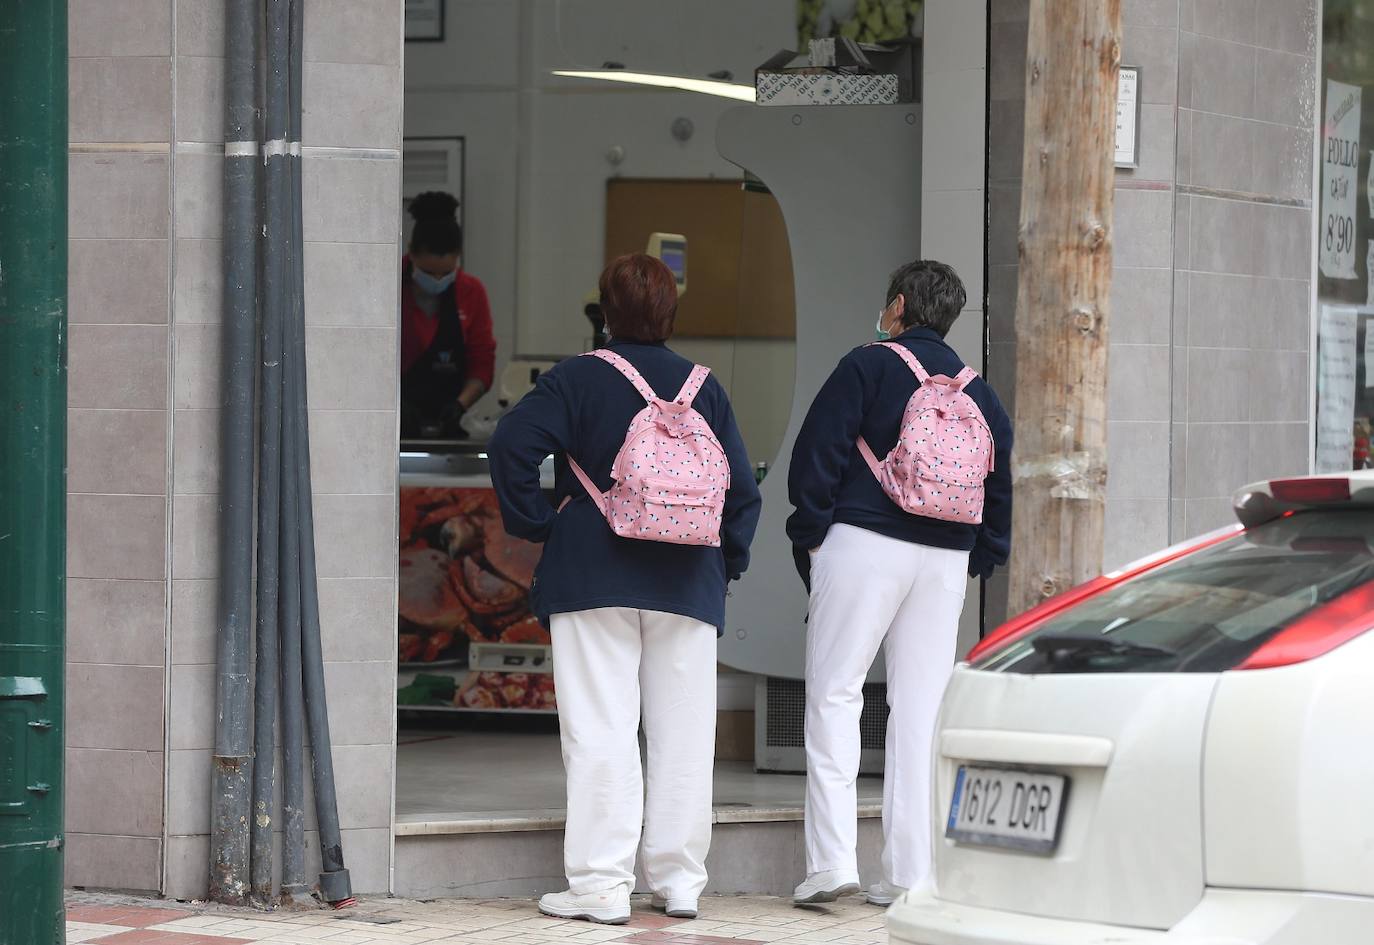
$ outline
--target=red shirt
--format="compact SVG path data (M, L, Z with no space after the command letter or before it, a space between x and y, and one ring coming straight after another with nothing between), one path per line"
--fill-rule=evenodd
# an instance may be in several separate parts
M467 378L481 381L488 391L493 387L496 345L489 303L485 287L479 279L459 269L454 283L455 301L461 324L467 362ZM402 332L400 369L403 374L420 358L433 342L439 327L438 316L427 314L416 301L411 280L406 277L401 285L401 306ZM408 256L402 264L408 263Z

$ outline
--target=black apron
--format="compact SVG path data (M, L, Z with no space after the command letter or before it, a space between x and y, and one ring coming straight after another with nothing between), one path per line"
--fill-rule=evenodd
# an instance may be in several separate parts
M438 320L438 328L435 336L420 358L401 376L402 434L408 437L420 436L422 427L440 425L445 411L455 404L467 379L467 356L461 321L456 306L456 282L438 296L438 305L435 316ZM408 267L404 276L405 291L413 291L411 271Z

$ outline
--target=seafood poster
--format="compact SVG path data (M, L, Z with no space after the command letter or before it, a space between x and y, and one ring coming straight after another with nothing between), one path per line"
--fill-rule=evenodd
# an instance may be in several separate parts
M398 643L402 678L413 677L398 691L398 701L405 707L487 711L550 711L556 708L552 673L469 671L468 652L471 643L513 644L546 648L552 641L530 610L529 593L542 547L507 535L502 525L495 493L488 488L402 487L400 493L400 523Z

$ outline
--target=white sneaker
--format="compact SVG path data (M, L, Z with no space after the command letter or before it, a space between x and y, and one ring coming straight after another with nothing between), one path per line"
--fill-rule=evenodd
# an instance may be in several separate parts
M827 903L832 902L841 897L857 893L861 889L857 874L839 870L831 870L808 875L807 879L795 888L793 900L796 905Z
M699 913L698 906L698 900L692 899L681 899L669 898L658 893L654 893L651 898L651 904L652 908L665 912L669 917L685 919L696 919Z
M627 923L631 915L629 891L625 886L617 886L601 892L577 896L569 891L546 894L539 900L539 909L542 914L558 918L584 920L598 923L615 925Z
M891 885L885 881L869 887L866 897L868 904L883 907L890 906L900 897L907 892L907 888Z

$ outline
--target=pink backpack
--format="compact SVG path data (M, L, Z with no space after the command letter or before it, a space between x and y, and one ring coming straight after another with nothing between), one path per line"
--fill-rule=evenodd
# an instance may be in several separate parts
M569 456L569 466L600 509L616 536L678 544L719 547L726 491L730 484L730 467L722 447L706 420L691 405L709 375L709 368L696 365L678 395L671 402L660 399L635 368L616 353L603 349L588 353L615 367L645 399L648 405L633 418L623 444L610 469L614 483L608 493L601 493L581 467Z
M920 385L908 401L895 447L881 462L861 436L856 445L886 494L904 511L927 518L967 524L981 524L984 502L984 481L994 468L994 446L991 432L979 407L964 389L979 375L967 366L954 378L929 375L914 355L901 344L882 343L899 355L915 375Z

